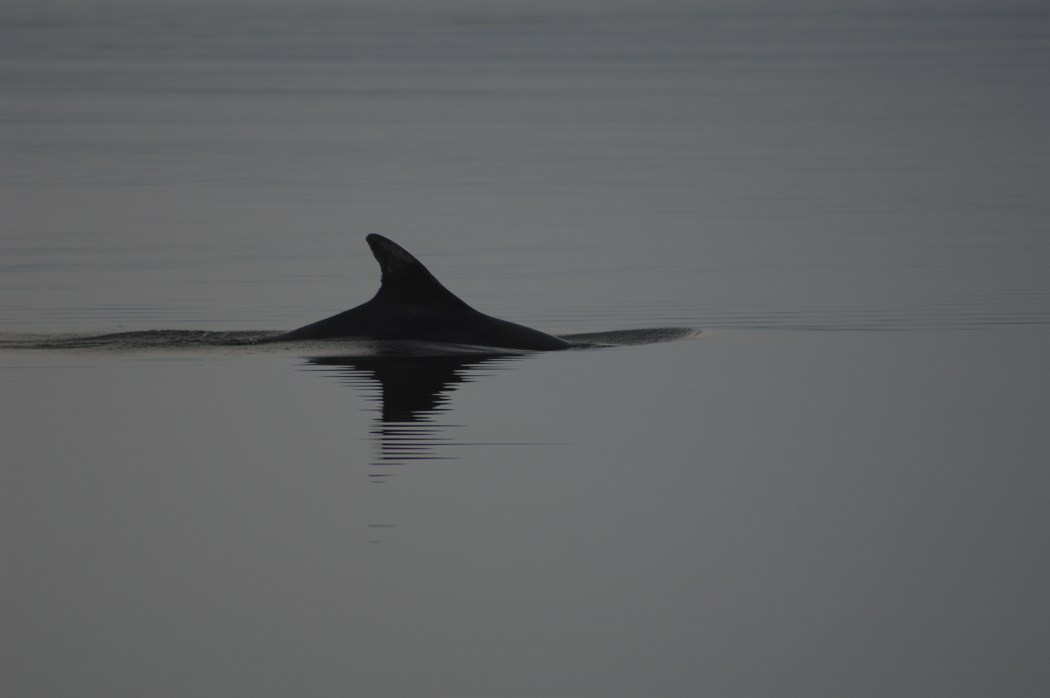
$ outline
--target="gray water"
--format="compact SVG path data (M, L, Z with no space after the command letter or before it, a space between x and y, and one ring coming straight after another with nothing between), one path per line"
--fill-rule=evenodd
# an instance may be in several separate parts
M432 3L7 3L0 11L0 349L3 696L1045 696L1050 688L1050 555L1047 551L1050 356L1050 14L1041 3ZM241 340L307 324L370 299L380 279L364 235L386 234L418 257L451 290L480 311L560 335L671 327L703 329L692 339L541 354L416 350L381 357L373 347L268 347Z

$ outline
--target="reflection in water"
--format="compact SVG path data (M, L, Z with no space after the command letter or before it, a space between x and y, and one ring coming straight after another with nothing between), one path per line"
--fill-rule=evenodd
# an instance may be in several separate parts
M484 354L476 355L329 357L308 359L311 364L328 367L338 367L336 372L344 382L365 392L368 400L379 403L377 426L370 432L376 437L378 454L372 464L377 467L400 464L408 461L446 459L451 457L439 454L438 448L452 441L444 432L454 425L437 424L434 417L449 410L450 394L459 384L471 382L484 375L479 369L506 369L510 362L522 359L524 355ZM369 474L372 482L381 482L392 474L384 472L374 472Z

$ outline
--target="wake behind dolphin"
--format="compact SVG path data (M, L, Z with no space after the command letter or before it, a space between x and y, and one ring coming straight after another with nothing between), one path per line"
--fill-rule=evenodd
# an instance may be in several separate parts
M559 337L483 314L475 310L448 290L413 256L394 242L377 234L369 234L366 239L382 271L381 287L373 299L359 306L276 337L269 341L286 341L328 339L406 340L536 351L570 349L574 344Z

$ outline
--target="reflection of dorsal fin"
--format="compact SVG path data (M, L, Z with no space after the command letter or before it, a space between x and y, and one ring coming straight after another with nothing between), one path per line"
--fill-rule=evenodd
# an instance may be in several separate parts
M365 238L381 268L382 275L381 288L374 299L386 302L429 306L438 305L469 309L469 306L449 291L417 260L408 252L392 241L378 234L370 234Z

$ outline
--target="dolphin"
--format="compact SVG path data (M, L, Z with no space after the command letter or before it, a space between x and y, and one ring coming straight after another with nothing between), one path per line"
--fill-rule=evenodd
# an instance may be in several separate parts
M270 341L285 341L348 338L364 338L378 340L413 340L522 350L545 351L566 349L573 346L570 342L543 332L486 315L475 310L448 290L413 256L394 242L378 234L368 234L366 240L380 266L382 275L380 289L370 301L351 309L276 337Z

